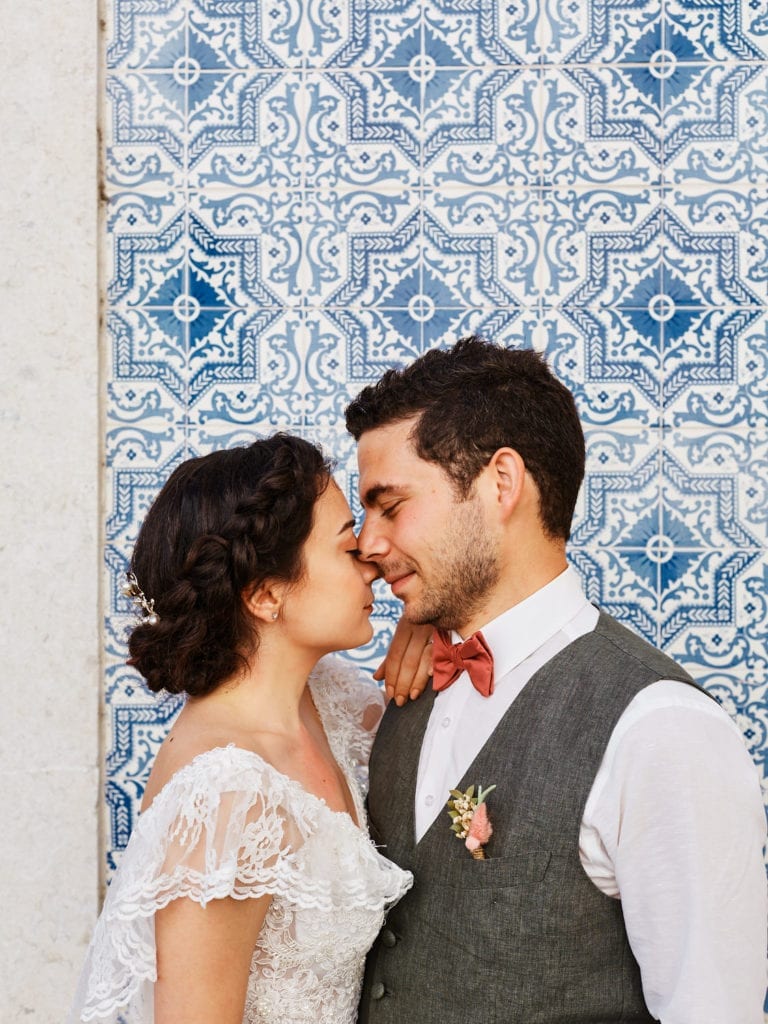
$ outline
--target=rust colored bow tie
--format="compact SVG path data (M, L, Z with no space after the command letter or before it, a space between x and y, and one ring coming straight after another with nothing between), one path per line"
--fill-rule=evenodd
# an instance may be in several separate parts
M447 688L466 670L475 689L486 698L494 691L493 666L493 656L481 632L477 632L464 641L456 644L451 643L449 634L443 630L435 630L433 637L433 689L438 692Z

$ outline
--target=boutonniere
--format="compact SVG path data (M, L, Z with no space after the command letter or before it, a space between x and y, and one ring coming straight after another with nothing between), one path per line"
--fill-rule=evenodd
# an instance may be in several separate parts
M447 804L448 813L452 820L451 828L458 839L463 839L467 848L475 859L486 859L483 847L491 837L493 830L487 813L486 798L497 787L493 785L484 790L481 786L477 786L477 796L473 785L464 792L457 790L451 790L451 797Z

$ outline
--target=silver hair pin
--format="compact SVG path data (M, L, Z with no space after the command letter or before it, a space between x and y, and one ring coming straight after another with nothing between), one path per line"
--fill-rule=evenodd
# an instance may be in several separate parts
M136 609L145 612L141 617L142 623L150 625L156 625L159 620L159 616L154 609L154 599L148 599L139 585L137 578L133 572L126 572L127 582L122 589L122 593L127 597L131 599Z

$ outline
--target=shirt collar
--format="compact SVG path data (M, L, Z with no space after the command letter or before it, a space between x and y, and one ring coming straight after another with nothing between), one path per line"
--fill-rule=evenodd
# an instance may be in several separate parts
M578 575L572 568L568 567L552 581L518 604L504 612L482 627L481 631L493 654L496 680L500 680L503 676L521 663L571 621L588 603ZM458 634L453 633L454 642L461 639Z

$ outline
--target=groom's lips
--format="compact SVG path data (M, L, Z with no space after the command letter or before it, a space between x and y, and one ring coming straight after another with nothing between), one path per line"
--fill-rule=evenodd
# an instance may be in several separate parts
M390 585L392 592L397 597L399 592L407 585L407 582L415 575L413 571L394 577L385 577L385 581Z

